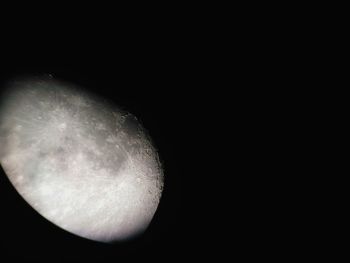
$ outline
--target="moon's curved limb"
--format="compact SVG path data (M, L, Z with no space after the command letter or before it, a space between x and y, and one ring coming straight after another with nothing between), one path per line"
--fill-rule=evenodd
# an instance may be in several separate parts
M52 80L40 81L21 81L11 86L1 104L0 117L0 162L11 182L28 203L43 216L62 228L80 236L94 240L106 242L125 239L145 230L150 222L158 206L163 186L163 172L155 149L143 129L134 116L77 89Z

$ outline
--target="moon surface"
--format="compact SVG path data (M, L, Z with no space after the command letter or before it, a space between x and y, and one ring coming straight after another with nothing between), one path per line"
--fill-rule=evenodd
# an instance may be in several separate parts
M135 116L121 109L109 102L76 86L48 78L15 81L7 86L0 102L0 162L11 183L23 198L41 215L64 230L85 238L102 242L122 241L143 233L151 222L160 201L164 180L163 170L159 161L158 154L148 135Z

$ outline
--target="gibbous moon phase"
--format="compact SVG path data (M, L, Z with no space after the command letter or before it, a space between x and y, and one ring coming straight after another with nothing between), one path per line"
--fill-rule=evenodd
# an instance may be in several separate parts
M151 222L159 203L163 187L164 177L158 154L147 133L133 115L119 108L112 103L84 90L67 83L56 81L51 78L42 79L20 80L7 85L0 102L0 163L9 179L21 196L41 215L61 228L79 236L96 241L105 242L123 241L143 233Z

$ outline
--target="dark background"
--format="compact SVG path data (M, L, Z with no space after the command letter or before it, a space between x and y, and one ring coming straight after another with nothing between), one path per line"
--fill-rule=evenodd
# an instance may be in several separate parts
M182 260L200 238L196 233L201 222L194 222L193 216L199 204L186 199L191 196L196 196L195 182L205 174L193 171L192 166L199 161L197 144L202 137L201 130L205 128L198 118L198 111L206 109L200 107L204 90L196 83L201 71L195 66L191 51L175 46L145 45L140 49L127 44L125 48L111 53L102 47L93 50L81 48L70 50L58 48L54 50L45 49L38 52L14 48L16 56L8 55L3 61L0 73L0 87L4 87L5 83L17 77L44 77L50 74L56 79L72 83L107 97L136 116L149 132L159 152L164 169L165 177L164 191L157 211L147 231L139 237L124 243L104 244L84 239L62 230L45 219L29 206L15 190L1 168L0 183L0 196L1 254L10 258L31 258L45 260L75 259L88 260L106 259L112 262L118 260L161 260L167 258Z

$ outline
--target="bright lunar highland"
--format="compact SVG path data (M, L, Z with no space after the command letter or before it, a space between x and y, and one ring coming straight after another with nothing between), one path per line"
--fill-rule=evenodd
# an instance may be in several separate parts
M48 78L16 81L8 85L1 97L0 106L0 163L9 179L21 196L41 215L61 228L79 236L96 241L105 242L123 241L143 233L151 222L159 203L163 188L164 176L157 152L148 135L136 117L100 97L69 84Z

